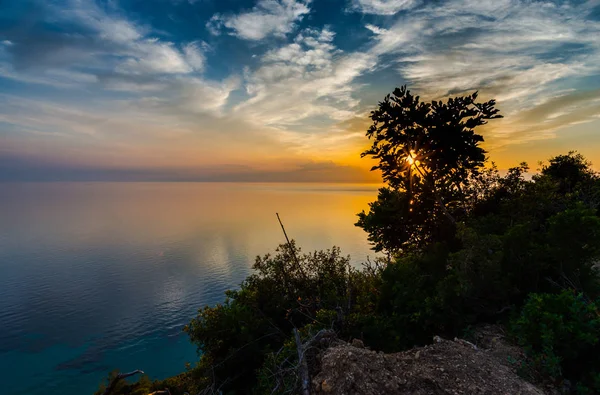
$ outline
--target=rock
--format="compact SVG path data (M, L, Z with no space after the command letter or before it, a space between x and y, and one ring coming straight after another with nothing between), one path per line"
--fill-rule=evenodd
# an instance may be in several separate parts
M360 348L364 348L364 344L362 340L358 339L353 339L351 344L352 344L353 347Z
M544 395L544 391L527 382L516 374L514 366L507 362L507 355L500 353L505 350L510 353L514 353L514 346L504 345L503 337L494 335L500 340L495 341L496 347L492 352L460 339L453 341L447 341L436 336L432 345L393 354L376 353L364 348L364 344L353 341L358 347L342 342L322 351L319 357L319 365L315 367L313 389L317 392L335 395L377 395L381 394L400 395L494 394L503 395ZM352 357L348 358L350 352Z
M466 346L470 347L474 349L477 349L477 346L474 344L468 341L461 339L459 339L455 337L454 340L454 341L462 344ZM493 338L492 340L492 344L494 342Z
M331 393L333 390L334 389L330 386L326 380L324 380L321 384L321 392L326 393Z

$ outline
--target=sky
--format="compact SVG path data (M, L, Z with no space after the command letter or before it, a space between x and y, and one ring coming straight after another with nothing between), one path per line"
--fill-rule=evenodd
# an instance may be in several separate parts
M540 160L575 149L600 166L600 0L584 1L456 0L440 1L410 0L0 0L0 181L307 181L380 182L379 175L368 171L373 164L359 155L369 144L365 134L370 123L369 112L394 88L405 84L425 101L479 91L481 100L496 99L503 117L481 128L490 157L502 170L526 160L534 170Z

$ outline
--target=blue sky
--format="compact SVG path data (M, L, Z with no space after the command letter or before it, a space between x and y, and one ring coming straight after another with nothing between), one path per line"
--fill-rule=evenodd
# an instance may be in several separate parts
M0 180L150 180L363 181L376 180L359 154L367 143L368 113L384 95L403 83L427 100L480 90L482 99L496 98L505 118L482 129L491 158L505 168L524 160L534 162L575 148L600 164L600 1L526 1L321 0L1 0L0 10Z

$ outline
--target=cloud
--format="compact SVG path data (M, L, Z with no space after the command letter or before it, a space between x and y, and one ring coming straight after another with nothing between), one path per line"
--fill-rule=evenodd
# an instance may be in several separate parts
M360 103L352 96L354 79L375 65L373 58L361 53L345 54L333 45L334 33L325 27L323 30L307 29L295 36L294 42L266 52L261 58L259 67L246 73L246 91L252 96L234 109L255 122L274 126L293 125L310 117L324 116L334 120L341 120L354 116L353 109Z
M263 164L268 168L279 167L288 160L297 160L297 156L292 147L293 143L282 144L273 128L248 122L242 118L230 115L224 116L219 108L239 81L227 79L221 83L209 83L210 89L206 91L206 81L196 81L193 85L189 79L181 78L179 87L170 92L148 92L143 98L115 99L108 101L86 98L53 103L42 98L27 99L12 95L0 95L0 123L3 133L1 147L13 152L34 152L38 156L60 161L68 160L72 163L101 165L108 163L121 166L148 166L205 166L209 164L221 164L225 162Z
M124 62L116 66L115 71L119 73L130 74L186 74L203 71L205 63L204 47L203 43L195 42L184 44L180 50L173 43L167 42L162 42L156 39L147 39L142 41L138 41L130 44L126 53L128 57Z
M0 98L5 105L0 113L0 119L11 131L10 139L17 151L35 151L38 156L50 156L55 159L67 156L76 162L97 164L109 162L122 166L153 162L171 166L175 163L220 162L230 160L264 164L270 168L277 167L290 160L297 162L320 138L320 152L330 154L350 141L347 130L338 130L337 123L356 116L359 101L354 97L354 79L375 65L373 57L358 53L344 53L333 44L335 34L328 28L303 30L287 42L258 55L256 65L246 69L243 79L233 72L219 80L202 75L207 65L207 44L200 40L179 42L153 36L152 29L127 20L120 9L108 7L100 9L94 1L79 0L60 10L47 10L42 20L80 29L75 35L60 27L51 39L52 47L42 46L49 56L54 52L72 52L74 56L61 58L59 62L38 62L35 68L10 69L14 53L1 60L8 67L3 74L24 82L46 83L63 88L58 82L70 82L70 99L56 102L22 99L15 96ZM24 49L25 42L34 42L41 32L26 29L7 38L14 44L5 46L5 50ZM246 92L240 101L240 93L234 108L228 105L234 92L242 87ZM279 10L262 2L253 10ZM22 64L34 65L35 57L27 57ZM277 2L289 9L293 2ZM318 122L331 127L319 130ZM90 87L96 94L89 96Z
M154 73L175 74L181 74L193 72L193 67L187 63L185 56L170 43L161 43L156 40L149 40L144 42L140 42L131 48L130 57L115 68L115 72L127 74L150 74Z
M147 166L142 167L128 166L89 165L85 166L67 164L35 157L16 155L0 151L0 182L25 181L58 181L62 182L85 181L97 181L110 182L121 181L137 182L141 181L148 182L301 182L380 183L381 179L377 175L359 167L342 165L329 161L316 162L312 161L305 161L296 163L288 169L272 170L266 170L253 167L235 164L227 164L214 166L192 167L180 167L170 168Z
M549 99L536 106L520 112L510 119L504 119L500 125L489 125L487 131L493 148L500 148L520 143L557 137L556 132L562 128L578 124L596 121L600 115L600 89L586 91L571 91Z
M226 103L231 91L239 86L230 82L239 78L232 76L222 81L208 80L202 76L205 69L208 45L201 40L178 42L167 41L152 36L151 30L126 19L119 9L111 8L111 3L102 9L92 0L71 0L64 7L56 8L52 5L40 5L45 11L42 19L21 29L6 30L0 33L0 39L4 35L11 44L0 45L0 76L27 83L50 85L59 88L93 88L98 90L121 92L140 97L151 92L161 95L161 102L166 107L183 107L194 113L219 113ZM40 31L38 27L50 23L67 26L72 30L62 28Z
M16 71L12 65L8 62L0 60L0 77L29 84L35 84L51 86L65 89L78 87L82 85L93 84L98 81L98 77L93 74L74 71L67 71L60 69L56 69L46 70L41 73L25 73Z
M120 16L116 10L112 15L100 9L94 1L74 0L71 7L59 14L71 21L75 21L88 29L92 29L95 34L94 39L109 45L112 44L110 56L119 55L125 58L124 62L116 64L115 71L119 73L132 74L183 74L202 71L204 67L204 55L202 51L202 43L196 42L191 42L178 46L171 42L164 42L157 38L150 37L146 29L135 24Z
M352 0L351 9L367 14L388 15L393 15L402 10L406 10L411 8L417 4L418 0Z
M126 74L183 74L203 71L205 62L204 54L205 44L199 41L177 44L152 37L149 30L128 20L120 14L119 10L101 9L93 0L72 0L59 8L52 4L39 4L44 10L43 19L19 29L6 30L1 33L12 45L5 45L4 51L10 55L11 61L17 70L34 70L91 68L100 69L104 72L111 71ZM59 29L50 29L40 30L42 25L52 23L69 26L71 30Z
M260 57L258 67L245 70L245 87L249 98L233 108L233 115L256 125L263 125L271 127L281 144L292 147L294 151L302 155L315 155L323 157L347 156L348 150L357 151L356 131L337 128L339 123L363 114L359 99L355 95L362 85L354 83L356 79L376 66L376 57L362 52L345 53L334 45L335 34L326 27L322 29L306 29L297 34L291 43L269 50Z
M301 21L310 11L309 5L312 0L258 0L257 4L252 10L238 14L225 15L219 14L215 14L206 25L208 30L213 34L218 35L222 30L226 30L227 33L246 40L258 41L270 36L283 37L294 30L297 22Z
M98 33L101 39L117 43L125 44L142 38L146 33L133 23L118 15L116 11L112 15L102 9L92 0L69 0L66 6L62 6L55 14L58 19L63 19L67 21L79 21L81 25Z
M364 169L321 160L309 160L286 149L269 130L263 134L264 128L257 128L230 117L223 119L204 116L201 123L188 112L174 114L165 110L161 104L149 98L146 104L138 102L121 102L103 110L78 105L50 104L40 101L0 95L0 122L12 124L20 137L16 141L11 132L6 135L0 148L0 180L5 181L15 180L46 181L264 181L359 182L379 181L376 176Z
M578 79L588 76L600 75L598 63L600 59L600 22L587 18L591 10L590 3L527 2L518 0L504 0L489 2L463 0L446 3L442 6L431 3L401 16L387 26L366 25L373 34L374 44L369 51L378 55L391 57L397 71L413 90L426 97L440 98L479 89L485 97L497 99L503 114L509 118L520 119L523 112L539 105L552 96ZM531 134L524 135L521 128L511 128L512 142L529 141ZM528 125L544 134L545 126ZM569 124L553 124L555 129Z
M207 45L204 43L196 42L192 42L185 45L183 49L188 64L196 71L201 71L204 69L206 58L205 60L204 49Z
M188 78L179 80L179 87L175 88L181 93L179 107L188 110L193 113L200 113L211 112L217 114L222 114L222 108L226 105L231 92L239 88L241 83L240 78L234 76L218 83L197 78L192 79Z

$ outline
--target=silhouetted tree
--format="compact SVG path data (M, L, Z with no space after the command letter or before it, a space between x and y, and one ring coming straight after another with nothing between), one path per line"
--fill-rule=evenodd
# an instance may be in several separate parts
M485 163L485 149L479 147L484 138L473 130L491 119L500 118L494 100L481 103L477 102L477 92L467 96L451 98L446 101L421 102L419 96L414 96L403 86L387 96L371 114L373 122L366 135L372 142L372 146L362 153L362 157L369 156L379 161L371 170L380 170L385 182L389 184L390 191L380 191L379 200L372 205L369 214L361 213L357 225L369 232L369 238L377 250L385 249L391 252L402 249L409 245L415 247L452 233L451 229L456 221L456 215L464 211L465 195L464 190L470 180ZM394 218L388 217L386 213L390 205L394 206ZM396 237L391 239L383 234L395 231ZM441 213L445 220L439 219Z
M559 183L559 191L563 193L570 193L575 191L578 186L589 183L595 176L594 172L591 170L590 163L580 154L574 151L572 151L565 155L559 155L549 160L548 165L542 165L541 174L549 177Z

